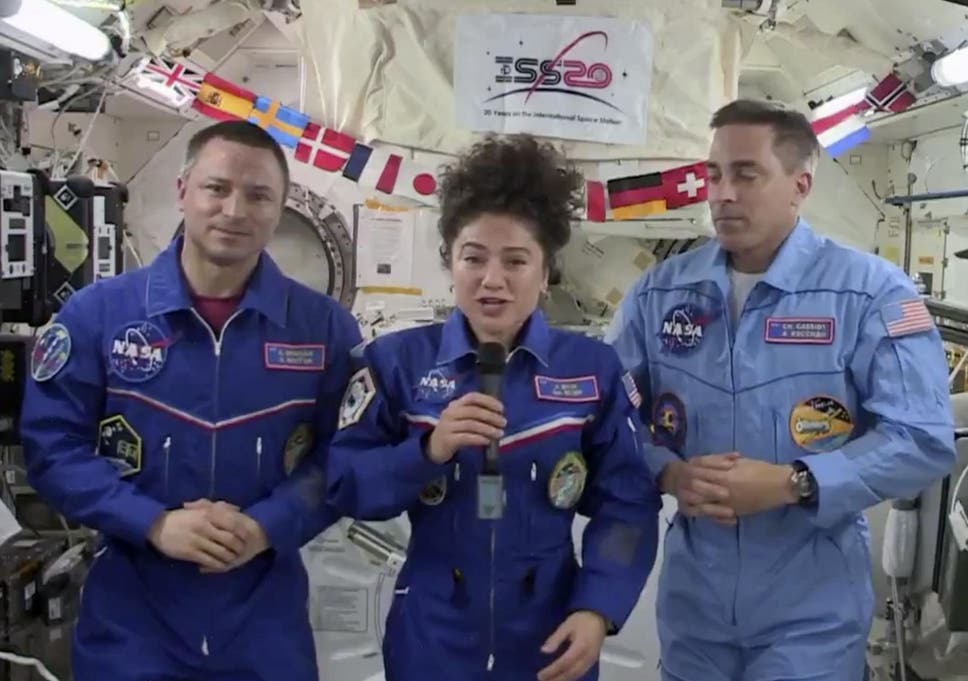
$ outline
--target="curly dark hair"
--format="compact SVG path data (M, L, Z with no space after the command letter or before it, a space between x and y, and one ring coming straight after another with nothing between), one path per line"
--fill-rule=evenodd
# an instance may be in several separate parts
M573 212L583 205L583 177L552 144L539 141L530 135L518 134L504 137L490 135L474 145L443 171L441 178L439 232L443 241L440 252L444 267L449 266L454 242L463 227L485 213L508 215L533 224L533 235L543 250L546 268L553 271L554 256L569 242Z

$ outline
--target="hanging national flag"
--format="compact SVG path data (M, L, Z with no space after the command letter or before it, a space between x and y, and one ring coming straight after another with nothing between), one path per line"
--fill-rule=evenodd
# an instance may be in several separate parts
M585 181L585 219L589 221L598 222L604 222L606 218L607 206L605 191L605 186L602 182L596 181Z
M246 120L252 111L257 96L252 92L237 86L208 72L202 81L201 87L192 104L192 108L207 116L220 120Z
M295 147L300 139L309 121L308 116L267 97L258 96L255 100L254 106L248 117L249 121L258 125L267 131L282 146Z
M357 142L354 146L343 168L343 177L358 182L366 166L373 151L373 147Z
M667 211L667 205L661 172L656 172L647 174L614 179L607 182L608 202L612 210L613 218L619 220L636 218L661 213Z
M295 158L300 161L330 172L336 172L342 169L354 147L356 141L353 137L319 125L309 120L306 125L300 140L296 143Z
M856 115L848 118L817 135L819 142L831 157L835 157L850 148L867 141L870 137L871 132L862 119Z
M166 99L176 107L183 106L192 100L201 87L203 77L203 73L192 70L181 64L158 58L145 57L135 69L136 77L135 82L138 88L150 91Z
M678 167L661 172L666 207L670 210L692 204L707 201L708 177L706 164L702 162L692 164Z
M436 205L437 201L435 194L437 187L437 181L434 173L428 168L412 160L404 159L401 164L398 175L394 194L409 198L425 204Z
M915 97L909 90L906 84L899 79L895 74L891 73L879 82L865 97L865 101L873 110L890 111L896 113L906 110L916 101Z
M819 106L811 112L810 119L812 129L817 136L844 122L846 120L856 116L870 107L869 103L865 100L861 100L844 107L834 110L824 105Z

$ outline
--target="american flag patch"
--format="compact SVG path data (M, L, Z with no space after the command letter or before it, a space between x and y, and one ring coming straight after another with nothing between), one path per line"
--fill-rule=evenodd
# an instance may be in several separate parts
M629 372L625 372L622 377L622 381L629 399L633 406L637 409L640 407L642 399L633 377Z
M881 315L886 327L889 337L898 337L931 330L935 327L934 321L923 301L919 298L915 298L892 303L881 308Z

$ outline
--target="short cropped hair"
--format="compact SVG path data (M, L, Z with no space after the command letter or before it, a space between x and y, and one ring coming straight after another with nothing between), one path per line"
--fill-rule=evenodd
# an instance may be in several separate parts
M219 122L199 130L190 138L181 174L184 178L197 161L198 156L204 146L213 139L221 139L260 149L266 149L272 152L282 172L284 180L284 189L283 198L287 195L290 181L289 169L285 154L276 140L267 132L259 126L244 120L231 120Z
M713 130L729 125L768 125L774 132L774 151L783 163L785 170L790 173L804 166L814 172L820 153L820 144L806 116L800 112L766 101L746 99L738 99L724 106L714 113L710 125Z
M572 214L582 206L583 175L549 142L540 142L533 136L521 134L500 137L490 134L463 154L441 174L439 232L443 242L440 251L444 266L449 266L453 245L461 229L481 215L489 213L507 215L533 224L532 234L542 249L546 265L554 277L554 258L570 239Z

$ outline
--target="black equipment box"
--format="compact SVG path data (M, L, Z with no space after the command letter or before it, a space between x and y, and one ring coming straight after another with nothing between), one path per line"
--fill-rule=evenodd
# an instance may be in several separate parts
M24 173L0 170L0 321L42 326L51 318L47 304L47 239L45 223L45 208L46 178L40 173Z
M10 446L20 444L19 433L19 423L23 393L29 370L30 356L33 346L34 337L4 334L0 334L0 445Z
M115 276L123 271L123 207L127 200L127 188L122 184L96 183L84 176L74 176L64 179L50 181L50 195L46 200L46 222L50 246L48 277L49 302L56 312L71 295L79 289L100 279Z

